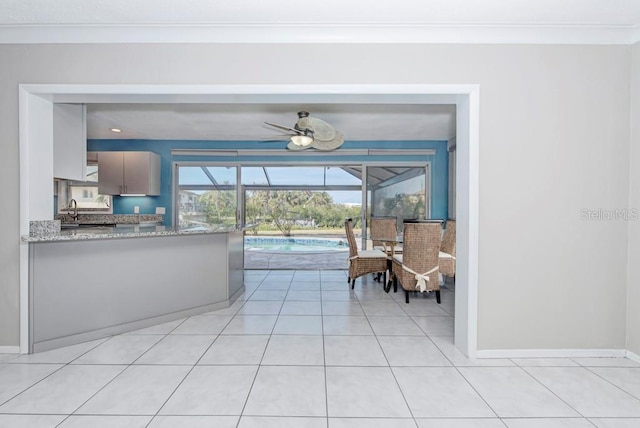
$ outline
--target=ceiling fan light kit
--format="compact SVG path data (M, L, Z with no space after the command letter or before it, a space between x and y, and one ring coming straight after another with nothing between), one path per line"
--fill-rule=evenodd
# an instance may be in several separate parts
M344 142L344 135L326 122L320 119L310 116L308 112L301 110L298 114L298 120L293 128L281 125L265 122L267 125L290 132L289 143L286 149L297 151L312 148L322 151L330 151L339 148Z
M312 137L305 135L295 135L290 137L290 141L297 146L302 147L306 147L312 144L314 140Z

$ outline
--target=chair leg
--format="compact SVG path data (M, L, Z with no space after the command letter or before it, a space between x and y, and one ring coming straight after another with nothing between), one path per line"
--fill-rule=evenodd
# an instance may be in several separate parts
M382 274L383 276L383 284L387 284L387 275L386 271Z
M350 275L349 277L348 275L347 283L350 283L351 279Z
M409 298L409 291L405 289L405 300L408 305L410 299Z
M394 294L395 293L397 293L398 287L397 275L396 277L394 274L393 279Z
M440 290L438 290L434 293L436 293L436 300L438 304L441 304L441 299Z
M351 281L351 289L354 289L355 283L355 279L354 277Z

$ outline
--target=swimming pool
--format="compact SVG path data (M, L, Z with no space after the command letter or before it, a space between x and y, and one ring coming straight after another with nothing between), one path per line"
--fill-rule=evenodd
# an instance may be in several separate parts
M245 250L250 251L273 252L295 252L299 253L306 252L335 252L348 250L348 244L345 239L333 238L297 238L275 237L245 237Z

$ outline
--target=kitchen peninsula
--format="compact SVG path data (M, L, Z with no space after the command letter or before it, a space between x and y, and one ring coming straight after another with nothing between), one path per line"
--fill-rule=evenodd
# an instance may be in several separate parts
M113 227L81 227L52 232L32 233L21 240L29 245L29 301L30 311L29 352L43 351L150 326L226 307L244 292L243 277L243 246L244 226L224 225L212 228L176 229L162 226L139 224Z

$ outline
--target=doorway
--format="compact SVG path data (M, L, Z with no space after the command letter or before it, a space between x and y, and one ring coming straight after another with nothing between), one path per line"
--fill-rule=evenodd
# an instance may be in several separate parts
M457 249L455 346L469 357L476 357L477 347L479 209L479 85L236 85L148 85L22 84L19 88L20 116L20 235L29 235L29 221L50 218L52 211L53 191L51 187L53 148L52 126L42 126L52 122L52 101L66 103L117 102L144 102L163 103L188 102L196 93L200 102L220 103L225 102L279 103L285 94L289 101L302 104L312 102L326 103L419 104L455 104L457 112L456 137L457 141L456 176ZM28 245L20 244L20 352L27 352L29 328L28 286L29 282ZM241 93L237 100L232 96Z

